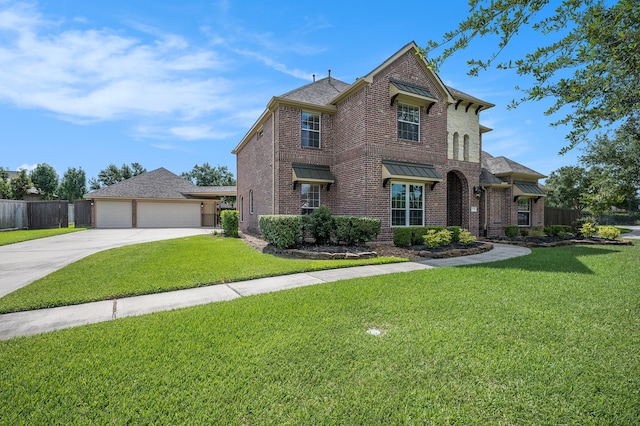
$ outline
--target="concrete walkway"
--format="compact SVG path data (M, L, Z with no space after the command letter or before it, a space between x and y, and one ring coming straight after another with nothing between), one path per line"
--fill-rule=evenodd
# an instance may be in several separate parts
M0 315L0 339L31 335L92 323L162 311L230 300L241 297L352 278L371 276L428 269L436 267L464 265L491 262L529 254L530 249L511 245L494 244L494 249L481 254L447 259L436 259L414 262L354 267L295 274L217 285L100 302Z

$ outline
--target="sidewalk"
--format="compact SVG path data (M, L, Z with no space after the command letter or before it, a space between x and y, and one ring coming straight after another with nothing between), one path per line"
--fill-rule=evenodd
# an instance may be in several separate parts
M0 340L42 333L86 324L95 323L121 318L216 302L232 300L240 297L353 278L429 269L436 267L466 265L496 261L529 254L531 249L512 245L494 244L494 248L482 254L444 259L435 259L413 262L353 267L287 275L162 293L62 307L0 315Z

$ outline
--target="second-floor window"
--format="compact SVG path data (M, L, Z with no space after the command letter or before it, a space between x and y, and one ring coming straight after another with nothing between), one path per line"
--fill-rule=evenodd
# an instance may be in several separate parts
M302 112L301 137L301 146L303 147L320 148L320 115L306 112Z
M398 110L397 114L398 122L398 138L401 139L413 141L419 141L420 108L409 104L398 103Z

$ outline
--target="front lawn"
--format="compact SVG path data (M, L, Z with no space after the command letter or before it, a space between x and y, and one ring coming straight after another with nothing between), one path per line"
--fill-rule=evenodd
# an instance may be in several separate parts
M88 229L86 228L81 228L69 227L67 228L41 229L42 230L21 230L0 232L0 246L42 238L80 231Z
M471 267L443 268L335 282L174 311L124 319L0 342L0 418L4 424L225 424L295 425L468 424L638 424L640 409L640 245L628 246L578 246L533 249L532 255ZM380 335L368 334L370 329L380 330Z
M0 298L0 313L10 312L74 304L196 287L214 284L309 271L361 265L396 262L406 259L388 258L379 258L356 260L300 260L286 259L260 253L239 239L216 237L203 235L127 246L97 253L63 268L27 286Z

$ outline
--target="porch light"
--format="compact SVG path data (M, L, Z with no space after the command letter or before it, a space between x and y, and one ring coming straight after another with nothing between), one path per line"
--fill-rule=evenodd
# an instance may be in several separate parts
M482 189L483 188L474 186L473 188L473 192L476 198L480 198L482 191Z

